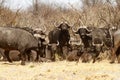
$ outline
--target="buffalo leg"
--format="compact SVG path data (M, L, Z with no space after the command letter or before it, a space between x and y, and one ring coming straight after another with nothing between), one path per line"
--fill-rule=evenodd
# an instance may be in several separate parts
M115 53L116 50L112 49L111 58L111 62L109 63L114 63L115 61L116 54Z
M36 61L38 61L39 57L38 52L35 60Z
M6 57L9 62L13 62L12 61L9 56L9 50L5 50L4 54L5 54Z
M39 48L38 52L37 50L37 55L35 61L38 62L36 61L41 61L41 57L43 57L42 49Z
M35 61L39 61L39 58L40 54L39 56L40 51L37 51L37 55Z
M82 62L84 62L84 63L88 62L88 53L86 51L85 54L84 52L82 56L83 58Z
M51 60L54 61L55 61L55 53L54 49L51 53Z
M63 60L63 54L62 47L58 47L58 51L59 59L62 60Z
M120 63L120 55L117 56L118 63Z
M47 56L44 58L51 59L52 57L52 53L51 46L47 46L45 54Z
M21 53L21 57L22 61L21 60L21 65L25 65L26 57L26 55L24 51L19 52Z
M117 56L118 63L120 63L120 47L119 47L116 52L116 56Z
M96 52L98 53L93 53L96 55L92 55L93 59L93 63L95 63L97 58L98 58L98 57L100 53L101 52Z
M63 55L63 59L66 59L68 54L68 46L64 46L63 48L62 46Z
M31 55L31 50L28 50L26 54L28 59L28 61L30 61Z

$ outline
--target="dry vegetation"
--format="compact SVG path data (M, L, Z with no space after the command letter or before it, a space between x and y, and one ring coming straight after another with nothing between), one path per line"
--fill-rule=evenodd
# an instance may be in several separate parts
M54 26L55 28L54 22L57 25L61 23L59 22L66 21L71 25L74 27L77 27L81 25L91 26L98 27L102 27L110 25L111 26L117 26L117 28L120 24L119 22L120 20L120 10L119 6L112 6L112 4L108 2L104 3L103 3L98 0L100 2L94 2L94 4L86 4L89 3L84 1L90 1L88 0L83 1L85 6L81 7L83 8L79 10L76 10L70 3L71 9L65 9L58 7L54 8L53 6L42 4L37 4L37 8L34 6L29 7L27 11L24 11L18 10L15 12L11 11L10 9L3 6L0 6L0 26L13 26L13 27L17 26L24 27L24 26L31 27L41 27L46 26L50 31ZM97 1L95 0L90 0L93 1Z
M0 26L5 26L14 27L18 26L23 27L33 27L31 28L38 27L43 28L43 26L46 26L48 31L55 27L54 22L56 25L60 24L61 21L66 21L71 25L74 27L77 27L81 25L91 26L98 27L104 27L109 25L110 26L115 26L119 27L120 25L120 6L115 6L113 7L109 2L105 3L97 3L97 2L93 4L95 5L85 4L87 5L83 7L82 10L76 10L71 4L71 9L63 9L59 7L53 8L50 6L42 4L39 4L37 7L37 13L34 6L33 8L32 6L26 11L17 10L16 12L11 11L9 8L3 7L5 6L0 6ZM52 80L119 80L120 78L120 65L118 64L109 64L109 62L107 61L101 61L99 64L98 62L94 64L90 63L85 63L87 64L81 63L76 64L75 62L70 62L60 61L62 62L44 63L29 63L25 66L21 66L19 62L14 63L10 64L4 64L4 62L0 62L0 80L49 80L47 79ZM117 0L118 2L119 4L119 0ZM89 0L84 0L87 1ZM93 0L96 1L98 0ZM2 5L2 3L0 4L1 5Z

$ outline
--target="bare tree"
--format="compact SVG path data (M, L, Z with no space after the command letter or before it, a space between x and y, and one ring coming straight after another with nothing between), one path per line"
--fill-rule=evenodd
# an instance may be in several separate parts
M97 4L99 4L103 2L102 0L82 0L84 7L88 7L93 6Z
M38 0L33 0L33 13L34 15L38 15Z
M117 6L120 10L120 0L116 0Z

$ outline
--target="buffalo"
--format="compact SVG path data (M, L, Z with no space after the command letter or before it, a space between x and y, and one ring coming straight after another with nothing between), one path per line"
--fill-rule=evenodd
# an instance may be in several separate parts
M90 55L91 53L93 58L93 63L94 63L102 50L103 44L104 46L104 41L102 40L106 39L106 37L104 33L100 28L97 28L91 31L93 32L90 33L91 39L92 37L91 46L89 51Z
M37 62L39 59L39 57L41 57L45 58L46 57L46 53L45 52L47 43L45 39L46 37L45 31L46 33L46 27L45 26L43 31L41 28L38 28L34 29L34 36L38 39L39 43L40 47L39 45L38 53L36 59Z
M103 38L104 48L105 46L107 50L111 49L113 46L113 37L111 33L111 28L109 27L105 27L101 28L98 28L101 30L102 40ZM103 51L104 51L104 50L103 49Z
M30 32L33 36L35 32L35 30L29 27L11 27L13 28L17 28L25 30L29 32Z
M110 34L109 29L105 28L97 28L93 27L90 31L87 27L80 27L76 32L74 31L76 34L79 34L82 41L84 45L85 51L84 50L84 55L89 55L90 54L91 55L92 55L93 60L93 64L95 62L101 51L102 53L103 51L103 46L110 47L111 47L112 43L111 35ZM87 58L85 61L86 63ZM88 54L86 53L90 53Z
M112 54L111 58L112 56L111 61L110 63L114 63L115 61L116 56L119 64L120 62L119 56L120 52L119 54L120 50L120 29L119 29L113 33L113 46L111 50L112 50Z
M100 52L104 52L106 50L111 50L112 49L114 45L114 40L113 42L114 38L113 39L114 35L113 37L112 33L114 29L112 26L112 28L110 27L104 27L100 28L94 28L90 34L91 34L92 40L92 46L94 47L92 52L94 52L95 53L93 57L94 58L94 62L93 60L94 63L96 58L97 60L97 56L98 57Z
M48 36L49 42L49 44L59 44L58 47L58 54L59 52L58 56L59 55L63 58L61 59L65 59L65 57L63 57L63 51L62 47L65 46L69 46L67 47L71 46L69 44L70 37L69 30L70 26L65 22L62 22L61 24L49 32Z
M28 61L32 60L33 62L34 60L38 61L38 57L39 57L39 55L42 55L43 58L43 54L45 56L45 47L46 45L45 45L45 40L43 36L45 36L45 33L44 32L46 31L46 27L44 27L44 30L41 29L41 28L35 28L35 29L29 28L29 27L11 27L11 28L22 29L22 30L26 30L27 32L31 33L31 34L38 39L39 42L39 45L41 45L41 46L39 46L38 52L36 53L34 51L31 51L31 53L26 54L26 58L28 59ZM17 60L20 60L21 59L21 56L20 55L16 56L16 59L14 55L10 55L10 54L8 54L8 51L7 54L5 53L6 51L2 52L3 55L2 55L3 56L3 60L7 57L7 59L9 59L9 62L12 62L12 60L16 60L17 59ZM13 59L13 56L15 59ZM5 56L4 54L6 54ZM35 57L36 57L36 60ZM37 56L36 55L37 54ZM10 58L10 57L12 57ZM12 60L11 59L12 58ZM10 55L10 56L9 56Z
M21 60L21 65L25 65L26 56L25 58L26 54L24 53L30 53L32 49L38 51L39 43L39 41L30 33L25 30L15 28L5 27L0 27L0 35L1 33L0 38L0 48L3 48L5 50L5 54L9 62L12 62L10 58L9 57L9 51L12 50L18 50L20 52L21 58L22 62Z
M39 47L36 59L35 60L35 61L39 61L39 57L41 57L45 58L46 54L45 56L46 43L47 44L45 39L46 37L46 33L45 35L46 29L46 28L47 27L43 26L44 29L38 28L40 27L34 28L33 29L28 27L23 27L19 29L23 29L29 32L33 35L35 36L33 37L36 37L38 39L40 47L39 45ZM28 60L29 61L30 61L30 57L29 56L30 56L32 55L28 55ZM33 55L32 57L34 57Z
M76 32L73 28L73 30L77 35L78 33L80 37L82 41L82 42L84 45L84 47L85 49L90 47L91 44L90 43L91 39L92 40L91 36L87 36L91 33L90 29L89 31L86 26L81 26L81 28L80 26Z

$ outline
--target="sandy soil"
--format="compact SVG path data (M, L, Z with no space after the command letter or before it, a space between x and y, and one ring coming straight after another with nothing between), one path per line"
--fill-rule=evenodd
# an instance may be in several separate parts
M105 61L97 62L93 64L94 63L83 63L79 62L78 64L75 62L58 61L57 62L53 62L35 63L28 63L24 66L22 66L21 67L20 62L9 63L7 62L0 62L0 80L120 80L120 64L114 63L115 64L110 64L109 61Z

